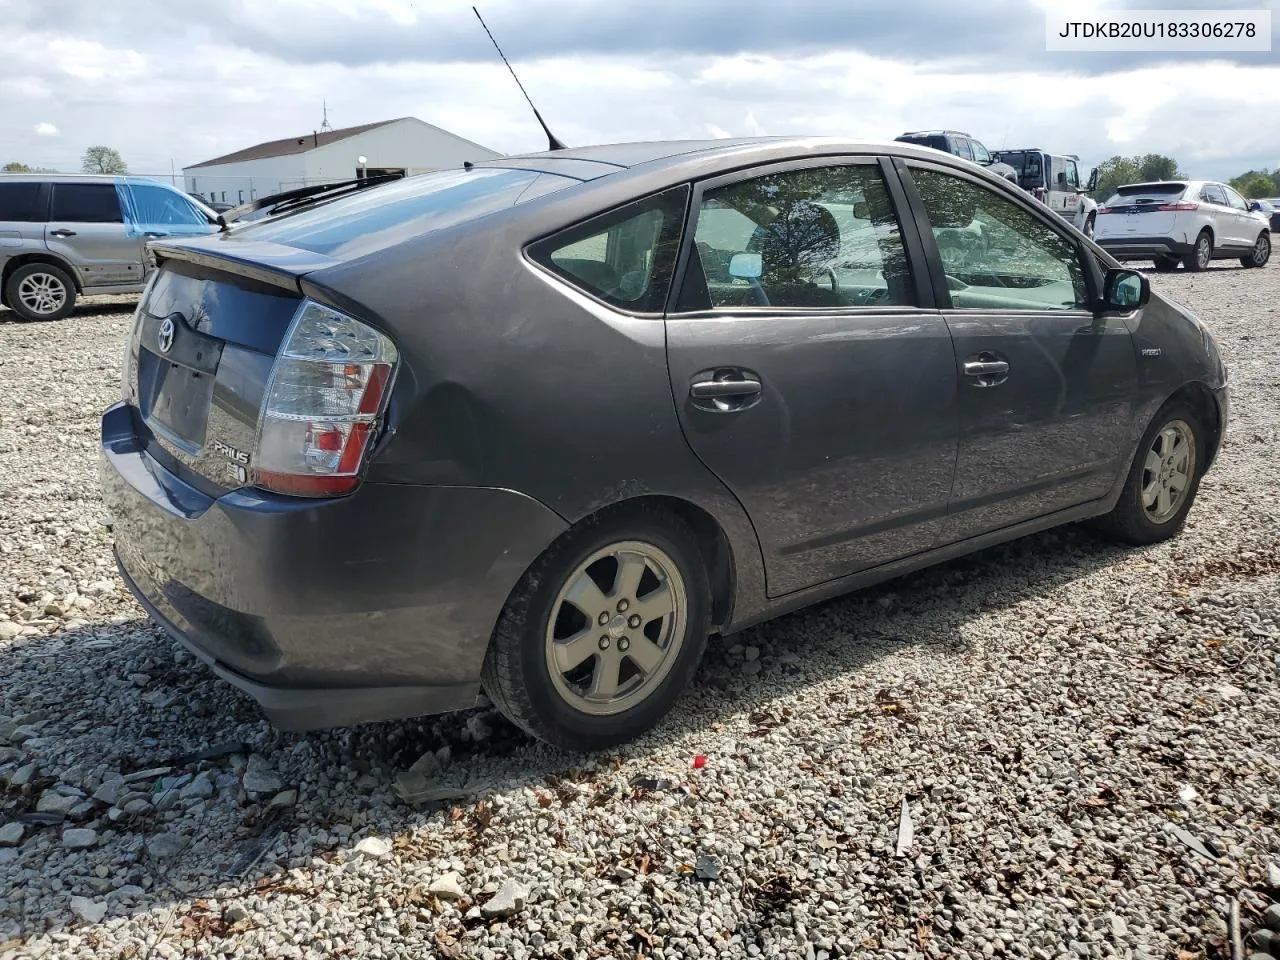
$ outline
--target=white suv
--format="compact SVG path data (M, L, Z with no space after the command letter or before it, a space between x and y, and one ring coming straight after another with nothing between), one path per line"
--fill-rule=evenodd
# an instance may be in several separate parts
M1157 271L1172 271L1180 261L1188 270L1203 270L1215 259L1238 259L1244 267L1263 267L1268 261L1271 250L1269 222L1265 215L1250 210L1249 204L1233 188L1218 182L1192 180L1148 182L1123 186L1098 209L1094 240L1119 260L1153 259Z

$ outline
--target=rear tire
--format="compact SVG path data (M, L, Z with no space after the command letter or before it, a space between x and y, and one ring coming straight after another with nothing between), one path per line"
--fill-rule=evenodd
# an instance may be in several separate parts
M1159 257L1154 260L1154 266L1156 271L1162 273L1174 272L1179 262L1174 259L1166 257Z
M657 724L669 710L695 673L706 645L710 619L710 587L696 538L682 522L662 509L643 507L587 520L561 537L531 566L514 589L498 621L484 661L482 681L486 693L503 714L534 737L571 751L602 750L627 742Z
M1241 265L1248 268L1259 268L1265 266L1271 256L1271 245L1268 231L1263 231L1259 236L1250 255L1240 258Z
M5 299L10 308L21 318L28 321L52 321L62 319L74 309L76 298L76 290L73 280L65 270L51 263L37 262L25 264L14 269L5 285Z
M1189 271L1201 271L1207 268L1212 260L1213 245L1211 233L1206 229L1199 234L1192 251L1183 260L1184 267Z
M1197 493L1208 450L1208 431L1191 405L1181 399L1167 404L1158 412L1142 439L1119 499L1111 512L1098 520L1098 527L1117 540L1135 545L1148 545L1172 538L1180 532Z

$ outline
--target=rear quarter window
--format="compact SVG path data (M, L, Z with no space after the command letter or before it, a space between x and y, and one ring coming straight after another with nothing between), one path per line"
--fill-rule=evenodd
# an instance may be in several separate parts
M0 182L0 221L21 222L41 222L45 220L45 205L41 203L42 195L41 184L37 182L20 182L8 183Z
M630 312L660 314L665 307L681 235L689 189L683 186L634 202L564 230L531 245L527 253L536 262L593 297Z

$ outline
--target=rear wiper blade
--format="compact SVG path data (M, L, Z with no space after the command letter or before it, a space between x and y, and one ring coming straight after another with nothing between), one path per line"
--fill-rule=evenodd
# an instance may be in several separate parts
M272 214L302 207L321 200L334 198L366 188L402 178L400 174L385 174L377 176L368 177L298 188L255 199L231 208L218 216L217 221L224 233L232 223L247 214L269 207Z

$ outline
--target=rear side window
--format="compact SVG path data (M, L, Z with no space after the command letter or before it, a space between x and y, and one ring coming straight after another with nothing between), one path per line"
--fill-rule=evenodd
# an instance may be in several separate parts
M954 153L962 158L972 160L974 159L974 155L968 139L958 137L953 139L954 147Z
M1222 187L1215 184L1209 184L1204 187L1201 194L1202 199L1207 202L1223 206L1229 205L1227 197Z
M36 182L22 182L8 183L0 182L0 221L23 222L41 222L45 220L45 212L44 205L40 203L41 197L41 184Z
M664 309L673 271L687 202L688 188L684 186L632 203L530 245L529 255L536 261L590 295L628 311L643 313L661 313Z
M114 183L54 183L53 188L53 197L50 217L51 221L91 223L123 223L120 204Z
M451 227L578 183L574 179L546 173L500 168L475 168L444 171L396 180L295 213L251 223L235 230L238 237L286 244L339 259L353 259L436 230Z

